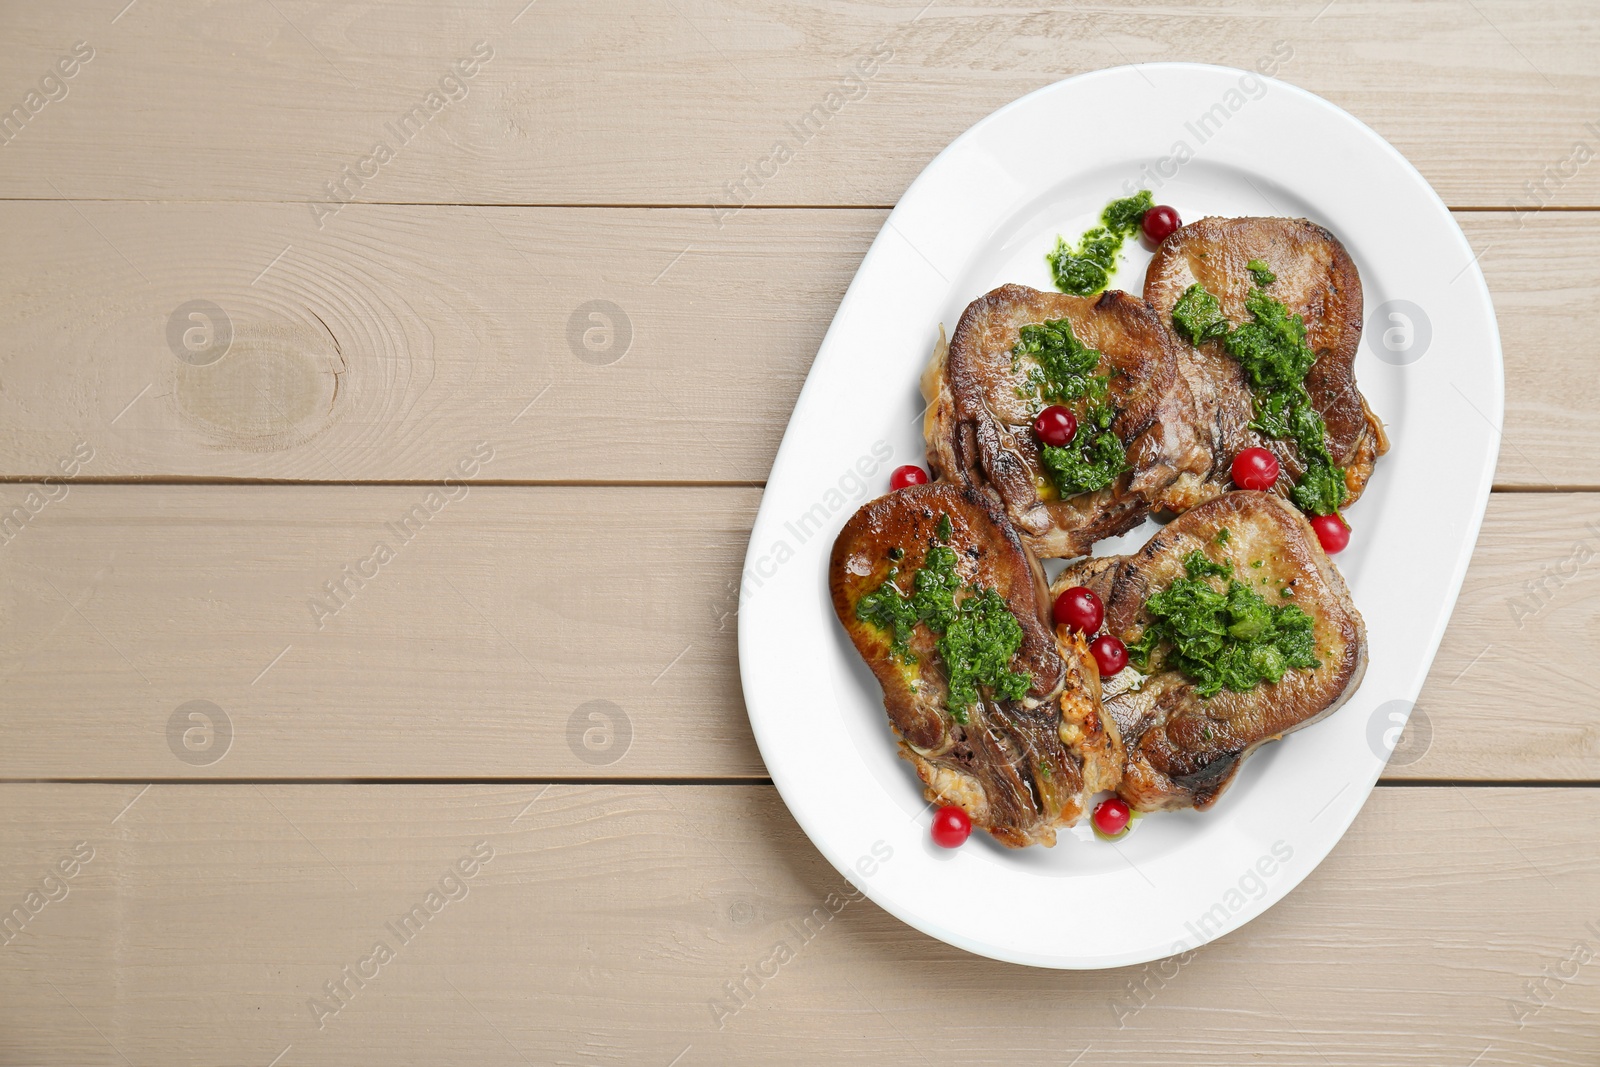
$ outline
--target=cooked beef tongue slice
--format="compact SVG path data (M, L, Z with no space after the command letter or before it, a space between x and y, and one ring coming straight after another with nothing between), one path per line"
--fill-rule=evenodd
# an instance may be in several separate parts
M976 824L1009 846L1053 843L1055 827L1076 821L1084 801L1083 754L1095 760L1094 781L1106 779L1105 739L1094 702L1085 699L1094 678L1077 645L1060 646L1045 617L1046 591L1042 571L993 502L975 489L938 482L904 489L867 503L847 522L834 544L830 567L831 594L838 617L882 687L886 712L901 741L901 754L915 766L931 801L961 806ZM1029 675L1024 692L1012 697L980 689L980 700L955 714L948 706L949 676L934 632L923 622L913 626L905 656L892 652L892 633L857 616L862 598L880 589L895 568L897 589L909 594L932 549L950 548L961 588L993 590L1020 628L1022 638L1008 669ZM1063 735L1062 703L1065 695L1072 716Z
M947 347L940 345L923 379L923 394L930 403L924 426L930 464L937 474L952 481L991 488L1030 549L1039 556L1063 558L1085 554L1096 540L1130 530L1153 507L1173 506L1165 491L1187 473L1189 480L1203 479L1211 461L1211 443L1196 430L1188 383L1179 374L1177 342L1144 300L1116 290L1091 298L1043 292L1011 283L974 300L964 312ZM1116 413L1111 429L1125 449L1128 469L1107 487L1063 497L1041 461L1041 447L1031 428L1035 416L1048 403L1027 380L1037 365L1031 357L1013 358L1024 326L1066 320L1077 342L1100 353L1098 374L1109 378L1108 401ZM1079 435L1086 434L1082 402L1066 403L1080 418Z
M1173 308L1189 286L1199 283L1218 300L1224 317L1235 327L1253 320L1244 302L1257 282L1247 264L1263 260L1275 277L1265 292L1305 320L1307 344L1318 356L1304 383L1325 424L1328 447L1336 465L1345 468L1346 506L1361 495L1377 459L1389 446L1381 424L1355 383L1354 367L1363 325L1363 294L1358 272L1347 250L1331 232L1307 220L1275 217L1208 217L1180 228L1161 243L1147 269L1143 296L1170 328ZM1242 368L1213 340L1194 348L1174 330L1180 373L1190 387L1197 418L1213 456L1209 477L1186 485L1189 507L1228 488L1232 457L1248 446L1273 450L1288 473L1274 489L1284 494L1306 466L1292 443L1266 437L1248 426L1254 416L1251 392Z
M1125 688L1137 677L1130 668L1101 682L1105 710L1119 729L1127 756L1118 792L1135 808L1146 811L1211 806L1233 781L1245 759L1260 745L1312 724L1338 708L1358 686L1366 665L1366 631L1343 580L1302 515L1275 494L1239 491L1226 494L1176 517L1134 555L1087 559L1064 570L1053 585L1053 593L1080 584L1099 594L1106 609L1105 631L1131 645L1152 621L1145 603L1186 573L1185 560L1193 551L1230 568L1234 576L1276 605L1294 604L1312 617L1317 668L1289 669L1277 683L1264 681L1245 693L1224 689L1207 699L1200 696L1192 679L1175 669L1157 669L1134 690Z

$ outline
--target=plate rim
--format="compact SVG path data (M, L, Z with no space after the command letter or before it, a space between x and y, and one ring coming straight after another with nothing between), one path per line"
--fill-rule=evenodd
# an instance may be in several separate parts
M1411 162L1368 125L1324 98L1290 83L1255 72L1221 65L1177 61L1116 66L1084 72L1040 87L990 112L941 149L915 178L887 216L853 276L818 349L818 359L835 345L835 334L862 278L871 274L886 236L899 230L893 222L950 165L944 162L993 126L1047 98L1099 80L1125 78L1149 71L1254 77L1345 124L1388 157L1417 191L1426 196L1449 225L1449 235L1469 261L1463 272L1474 289L1473 298L1485 316L1488 329L1483 339L1489 364L1490 410L1485 416L1495 435L1472 492L1473 505L1436 619L1435 631L1426 640L1426 663L1432 663L1456 605L1481 530L1500 452L1499 438L1504 421L1504 359L1495 308L1472 248L1447 205ZM758 695L752 692L757 643L747 631L752 616L741 607L738 618L739 663L747 713L763 762L780 796L808 839L840 874L890 914L927 935L975 954L1011 963L1057 969L1098 969L1146 962L1169 955L1142 950L1093 958L1032 954L1008 949L934 923L860 878L813 821L797 794L798 783L782 760L769 758L770 737L757 710ZM1363 807L1387 762L1377 764L1364 779L1352 776L1351 785L1361 784L1360 801L1347 807L1329 845L1309 863L1297 867L1219 930L1188 947L1193 950L1234 930L1267 911L1296 887L1335 849ZM816 377L814 361L788 422L768 480L769 487L784 473L791 435ZM741 583L750 572L764 539L770 493L764 490L741 573Z

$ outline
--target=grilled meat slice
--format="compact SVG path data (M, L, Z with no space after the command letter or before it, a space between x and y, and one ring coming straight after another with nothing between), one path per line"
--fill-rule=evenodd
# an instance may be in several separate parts
M1187 473L1190 481L1203 479L1211 463L1211 444L1196 434L1188 383L1179 375L1178 342L1143 300L1117 290L1089 298L1042 292L1018 285L1002 285L966 308L947 348L941 343L923 378L923 393L929 404L924 426L931 469L948 480L992 489L1030 550L1044 558L1084 555L1095 540L1132 529L1152 506L1171 507L1167 489ZM1105 487L1063 498L1041 462L1041 450L1030 426L1045 403L1027 381L1036 365L1031 357L1013 358L1022 327L1054 320L1067 320L1078 343L1101 354L1097 373L1110 377L1107 400L1116 414L1110 429L1126 449L1127 470ZM1068 405L1078 417L1080 438L1087 432L1082 402Z
M1219 300L1223 316L1235 327L1253 319L1244 303L1255 283L1247 264L1263 260L1276 277L1266 288L1268 294L1305 319L1307 343L1318 358L1304 380L1313 404L1325 420L1327 443L1335 464L1345 470L1346 504L1353 503L1365 487L1376 459L1389 446L1381 424L1356 386L1353 370L1362 328L1362 290L1356 266L1340 242L1325 229L1303 219L1208 217L1180 228L1161 243L1147 269L1143 296L1169 326L1174 306L1191 285L1198 283ZM1298 480L1307 466L1292 442L1267 437L1248 426L1254 416L1251 391L1241 366L1214 339L1194 348L1174 330L1180 369L1194 399L1196 418L1214 459L1203 479L1185 475L1174 489L1181 506L1191 506L1228 489L1231 458L1246 447L1270 448L1292 479ZM1275 490L1286 495L1292 480L1281 478Z
M1233 576L1277 606L1293 604L1311 616L1314 653L1319 667L1287 670L1277 682L1263 681L1244 693L1225 688L1208 698L1200 696L1194 678L1160 662L1168 649L1157 649L1148 677L1129 667L1102 682L1102 701L1125 746L1126 762L1118 792L1131 806L1144 811L1211 806L1234 779L1243 761L1259 746L1319 720L1340 706L1358 685L1366 667L1365 628L1342 579L1300 512L1275 494L1243 491L1226 493L1177 517L1136 554L1089 559L1066 569L1053 585L1053 593L1080 584L1097 592L1106 608L1105 630L1132 646L1152 623L1147 601L1188 574L1185 559L1195 552L1231 568ZM1209 576L1215 590L1226 592L1228 580Z
M900 751L915 767L930 800L962 807L974 822L1006 845L1054 844L1055 827L1074 824L1091 792L1113 786L1121 766L1121 751L1100 716L1095 674L1081 639L1059 645L1044 615L1045 582L1039 563L1024 550L1015 532L984 495L970 488L939 482L904 489L865 504L846 524L833 545L829 586L839 619L882 686L886 711L901 740ZM903 650L894 650L895 630L861 618L860 603L894 582L887 595L913 594L919 569L938 570L933 557L947 548L953 557L955 604L991 589L1020 629L1020 642L1008 670L1028 676L1010 695L980 684L971 704L951 710L952 672L933 629L923 620L910 625Z

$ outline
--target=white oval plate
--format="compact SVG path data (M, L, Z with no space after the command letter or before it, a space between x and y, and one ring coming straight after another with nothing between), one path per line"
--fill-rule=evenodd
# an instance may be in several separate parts
M774 464L748 549L739 620L740 665L750 721L772 779L801 826L830 863L882 907L927 934L984 956L1042 967L1095 968L1135 964L1194 948L1256 917L1296 886L1336 844L1373 788L1420 689L1456 599L1491 487L1502 411L1503 371L1493 307L1472 250L1436 193L1399 153L1354 117L1300 88L1235 69L1189 64L1153 64L1087 73L1038 90L983 119L931 162L891 213L856 274L816 358ZM1189 221L1207 215L1303 215L1339 235L1360 269L1367 319L1356 374L1393 443L1361 501L1348 511L1354 539L1337 560L1369 629L1370 665L1361 688L1337 714L1258 752L1212 811L1151 815L1116 845L1096 840L1084 825L1063 833L1054 849L1006 850L980 832L958 851L931 845L928 812L912 768L897 756L877 685L836 621L826 586L831 541L862 501L885 492L894 465L924 462L918 380L942 324L951 329L970 300L1006 281L1051 289L1044 257L1059 233L1075 242L1107 202L1143 185ZM1131 240L1112 286L1139 293L1150 251ZM1148 525L1095 551L1129 551L1150 536Z

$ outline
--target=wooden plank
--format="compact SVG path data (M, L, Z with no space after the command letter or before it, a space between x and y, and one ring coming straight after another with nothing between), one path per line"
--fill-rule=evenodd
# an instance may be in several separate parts
M81 440L97 453L85 475L354 480L439 480L480 439L494 443L493 479L649 481L763 480L807 369L860 257L881 223L881 212L755 212L741 227L706 239L699 214L687 211L493 210L470 208L352 208L321 236L287 205L0 204L0 231L18 255L0 257L1 335L0 472L42 477Z
M1593 1064L1600 1018L1600 987L1592 979L1600 859L1590 845L1600 798L1593 789L1379 788L1335 852L1272 911L1185 959L1102 972L1051 972L996 963L952 949L903 925L863 898L813 851L769 786L153 786L0 786L0 901L8 910L39 890L38 908L0 950L0 1027L10 1063L436 1064L447 1047L452 1062L535 1063L1015 1064L1024 1050L1051 1049L1050 1062L1164 1062L1229 1065L1248 1059L1281 1065ZM768 978L746 979L784 943L795 956ZM44 883L47 874L93 849L73 878ZM395 924L437 891L435 908L403 930ZM1539 833L1523 833L1528 810L1540 812ZM811 936L794 932L820 906ZM444 880L463 860L472 877Z
M6 149L0 197L315 200L335 181L367 201L708 205L731 198L726 186L770 165L780 141L792 157L754 186L757 204L890 204L941 147L983 116L1015 98L1071 74L1115 65L1181 58L1253 69L1278 57L1277 74L1346 108L1396 144L1453 205L1532 204L1526 183L1544 183L1540 198L1559 205L1600 204L1600 170L1574 161L1574 144L1600 147L1600 76L1592 62L1596 24L1582 0L1479 0L1468 7L1347 0L1267 7L1216 0L1182 6L1138 0L1099 10L1046 10L997 4L760 3L755 0L683 0L641 7L623 0L504 0L441 11L433 4L143 4L123 13L84 1L8 12L0 43L6 107L21 104L79 39L95 53L68 81L48 84ZM390 145L392 159L372 161L377 141ZM794 132L815 108L814 134Z
M261 205L27 204L0 204L0 228L17 254L0 258L0 335L0 476L42 478L80 441L95 447L85 477L437 480L478 440L495 442L491 479L566 481L759 481L764 479L813 355L883 212L763 210L716 234L692 211L355 207L340 215L338 231L316 235L290 207ZM1504 487L1600 487L1600 384L1590 370L1600 325L1600 213L1551 213L1520 222L1509 214L1467 213L1458 216L1479 252L1499 313L1507 364L1507 409L1499 481ZM221 307L234 336L227 356L204 367L207 319L177 313L198 299ZM607 341L604 324L581 310L597 299L615 303L614 363L583 346ZM173 321L200 352L167 343Z
M74 486L0 546L0 683L7 697L0 727L0 778L688 777L765 775L743 709L736 662L737 581L759 493L754 489L464 487L423 522L431 490L421 487L241 486ZM1419 708L1430 726L1388 770L1400 779L1600 780L1600 738L1593 729L1592 635L1600 618L1600 495L1508 494L1494 497L1475 561ZM193 700L215 704L232 727L228 748L206 747L205 722L182 710ZM0 513L24 500L25 486L3 486ZM379 541L395 553L386 564L373 555ZM198 753L181 743L192 724Z
M1471 213L1456 216L1476 251L1496 308L1505 362L1505 415L1496 486L1544 489L1600 485L1600 440L1592 413L1600 409L1600 377L1593 372L1600 318L1600 259L1592 250L1600 235L1600 214L1550 214L1524 218L1498 213Z
M755 490L458 487L456 501L423 487L74 487L1 550L6 706L2 777L121 776L120 766L172 775L315 777L606 775L661 777L764 773L742 710L734 643L735 587L758 494ZM193 700L219 706L231 725L231 748L211 741L187 765L177 753ZM64 721L79 740L60 748Z
M1390 777L1590 780L1595 774L1600 745L1593 708L1600 690L1591 671L1595 657L1594 633L1600 632L1600 496L1549 494L1494 494L1453 618L1415 710L1428 723L1385 773ZM1514 758L1501 762L1497 749L1508 727L1520 736ZM1469 775L1453 775L1450 768L1457 759L1474 769ZM1476 745L1479 755L1465 756Z

